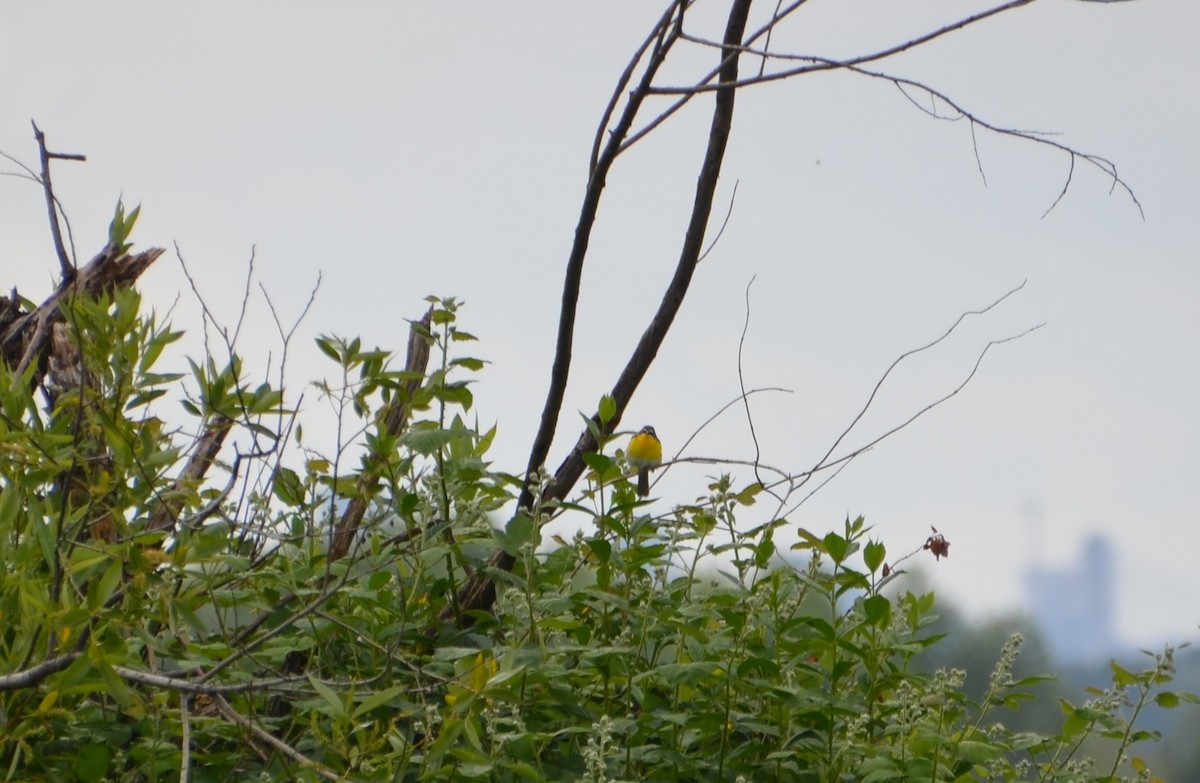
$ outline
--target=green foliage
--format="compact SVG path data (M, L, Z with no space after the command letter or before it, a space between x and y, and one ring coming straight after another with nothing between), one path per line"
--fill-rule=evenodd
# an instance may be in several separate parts
M760 487L718 477L696 501L654 514L636 494L619 449L609 442L587 457L587 485L571 503L504 515L521 483L486 461L497 430L469 423L472 377L484 363L456 352L474 337L458 328L458 302L434 299L429 328L413 324L437 360L423 375L393 368L391 354L329 335L316 342L337 373L317 388L361 433L359 462L347 466L345 442L330 455L290 447L285 435L301 433L282 390L249 380L240 358L191 360L182 407L198 432L232 422L242 456L201 479L180 477L195 443L153 414L184 376L155 369L178 334L141 315L137 294L122 290L107 300L75 303L70 314L92 382L56 391L52 408L40 407L26 379L0 376L0 722L0 766L10 779L123 780L178 779L185 764L192 779L517 780L667 780L892 781L1149 779L1132 748L1153 735L1135 728L1144 708L1175 708L1196 697L1169 689L1174 661L1168 648L1140 672L1113 664L1112 685L1084 704L1062 703L1062 727L1050 734L1018 733L996 723L999 708L1019 709L1038 678L1012 678L1019 637L1005 645L983 698L967 699L960 670L919 673L913 658L941 638L932 632L934 597L903 592L905 575L887 566L887 548L861 517L823 535L799 529L798 555L780 549L775 537L794 525L783 519L751 520ZM468 614L456 596L470 574L490 573L499 594L493 612ZM332 533L354 501L367 508L346 557L330 556ZM570 539L543 534L544 523L567 513L579 522ZM410 413L402 432L386 430L397 404ZM1080 755L1087 738L1101 743L1094 764ZM496 549L515 559L512 571L496 568ZM611 398L597 408L603 423L617 415ZM169 526L151 524L164 508L171 510Z
M109 244L122 252L126 251L132 246L126 241L130 235L140 213L140 205L134 208L130 213L126 214L123 202L120 198L114 212L114 216L109 227Z

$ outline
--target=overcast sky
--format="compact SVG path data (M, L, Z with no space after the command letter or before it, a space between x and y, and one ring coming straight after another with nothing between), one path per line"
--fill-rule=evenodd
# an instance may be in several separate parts
M742 366L746 386L790 389L751 398L763 462L796 471L812 466L856 413L891 360L941 334L957 318L1027 281L1025 289L939 347L902 364L847 445L864 443L958 385L986 343L1046 322L1045 328L993 350L963 393L856 461L790 518L818 532L863 513L894 554L918 547L934 525L953 542L949 560L925 564L934 589L976 617L1023 605L1026 569L1073 564L1088 533L1103 532L1115 545L1120 636L1142 646L1191 640L1200 615L1198 492L1200 287L1198 97L1200 5L1190 0L1093 3L1041 0L888 63L891 73L927 81L994 124L1059 133L1054 139L1114 161L1146 212L1098 172L1077 161L1070 188L1052 213L1071 161L1048 148L976 131L981 177L967 123L933 121L887 83L828 73L741 92L718 200L723 213L738 182L733 214L623 423L654 423L670 453L738 391L737 348L750 302ZM178 244L210 305L231 324L252 247L258 276L283 314L299 314L319 273L324 282L292 354L293 382L332 374L310 339L327 331L402 350L405 319L419 315L430 292L465 299L460 324L481 338L474 352L491 362L474 389L481 422L498 422L497 467L519 472L544 399L562 279L596 125L618 74L665 4L609 0L593 3L6 3L0 13L0 149L32 165L37 158L28 120L35 118L56 150L88 154L87 164L58 164L53 173L82 259L100 249L117 195L144 209L133 239L140 247ZM701 99L623 157L610 176L584 277L572 378L552 467L577 437L577 410L590 411L624 364L674 269L711 110ZM776 50L841 58L912 37L987 4L957 0L813 0L771 42ZM0 178L3 285L40 300L56 274L40 191L18 178ZM698 436L684 457L753 458L744 413L733 411ZM160 312L188 285L172 250L142 278L141 289ZM262 295L254 296L243 352L261 366L278 345ZM662 504L692 501L714 468L683 464L656 486ZM666 70L674 84L710 69L714 55L697 50ZM695 32L718 38L720 4L701 2L691 17ZM175 326L196 326L198 307L188 294L175 306ZM320 434L323 411L309 389L305 429Z

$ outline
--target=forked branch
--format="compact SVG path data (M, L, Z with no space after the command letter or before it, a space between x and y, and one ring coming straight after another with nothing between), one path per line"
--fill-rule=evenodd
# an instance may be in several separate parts
M585 429L542 493L539 506L551 505L565 498L584 471L583 456L599 446L593 431L604 437L616 430L623 412L662 343L683 300L699 260L732 123L735 92L733 88L717 91L707 147L700 171L692 211L673 278L654 317L610 393L616 402L616 415L606 423L593 416L592 427ZM518 513L529 513L534 506L534 477L544 463L557 423L570 364L574 324L582 266L607 172L621 151L623 142L662 62L682 30L682 15L687 2L672 3L672 13L661 18L645 72L591 172L567 270L552 379L539 429L529 460L525 483L518 500ZM717 80L724 85L737 82L739 56L751 0L735 0L729 13L723 40L730 44L724 52ZM462 586L457 596L458 622L470 625L473 610L489 610L496 598L495 585L483 569ZM516 558L502 550L496 550L489 560L489 566L511 571ZM442 619L451 619L455 613L448 607Z

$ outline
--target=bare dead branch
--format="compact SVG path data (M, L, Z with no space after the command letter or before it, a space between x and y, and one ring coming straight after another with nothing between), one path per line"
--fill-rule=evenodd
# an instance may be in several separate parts
M770 59L802 61L808 64L736 81L732 86L738 88L752 86L791 78L813 72L852 68L887 59L927 44L941 37L977 24L999 14L1033 3L1036 0L1012 0L992 8L948 24L928 33L871 53L844 59L835 59L816 56L777 53L751 48L752 36L745 45L738 47L742 52ZM723 85L711 83L717 73L711 72L694 85L684 86L664 86L651 88L651 93L655 95L694 95L721 90ZM698 38L688 38L691 42L714 47L724 45ZM763 27L763 32L767 32L779 23L779 18Z
M1111 179L1110 194L1119 186L1124 191L1137 208L1141 217L1145 218L1143 207L1133 190L1119 175L1114 162L1102 156L1083 152L1071 146L1058 141L1050 133L999 126L983 119L962 106L942 92L921 82L881 72L851 67L849 71L873 78L892 82L911 100L903 87L919 89L947 105L957 113L959 117L947 117L936 112L927 110L912 101L923 111L936 119L947 120L967 119L971 125L972 137L974 142L974 126L978 125L999 135L1013 137L1051 147L1068 155L1070 159L1070 168L1062 190L1047 210L1042 214L1042 218L1049 214L1065 195L1072 180L1076 158L1081 158L1102 172ZM978 162L978 151L976 147L976 158Z
M772 392L792 394L793 390L781 387L762 387L744 391L736 397L723 405L696 429L679 448L672 460L673 462L686 461L701 461L719 465L727 461L722 459L702 458L698 460L693 458L681 459L682 454L696 437L705 429L728 410L736 405L743 404L745 399L753 395ZM729 460L730 463L753 464L742 460Z
M53 190L50 174L49 163L51 159L86 161L86 156L78 154L60 153L50 152L46 146L45 135L31 119L36 140L38 144L41 167L40 181L43 187L48 213L51 232L55 248L60 264L60 275L63 282L68 283L74 278L76 270L68 254L63 241L61 229L58 218L58 205Z
M607 171L623 148L622 143L668 49L681 31L681 25L675 25L670 33L662 33L663 44L654 49L638 88L630 95L625 110L599 158L590 179L567 270L552 379L540 425L528 463L525 482L518 501L518 513L529 513L534 506L532 477L542 468L556 427L570 363L575 314L584 257ZM616 402L616 416L604 423L593 417L594 430L606 436L617 428L622 414L661 345L685 296L700 255L731 126L736 90L730 89L717 91L707 148L698 179L693 207L674 275L655 315L610 393ZM584 471L583 456L599 446L591 428L586 427L542 494L539 507L551 506L564 498ZM490 609L496 598L495 586L485 569L471 577L458 592L456 604L443 611L442 619L471 625L474 610ZM735 0L731 7L723 40L729 43L718 74L721 84L736 84L741 42L751 4L749 0ZM488 566L511 571L516 558L498 548L489 559Z
M779 19L783 0L777 0L775 9L772 15L772 19L763 46L764 53L770 51L771 38ZM764 75L766 66L769 61L768 56L762 56L758 73L760 77Z
M747 47L762 36L768 36L775 26L804 4L808 0L794 0L785 8L777 11L769 22L761 27L743 42L729 45L731 49L738 52L747 52L765 57L765 52L757 52ZM622 145L622 152L647 135L691 100L695 93L683 95L666 110L662 112L639 130L631 135ZM726 58L723 54L721 63L704 77L700 82L707 84L717 77ZM724 51L722 44L684 35L682 39L694 42L702 42Z
M675 0L657 26L653 36L657 43L652 49L638 86L630 95L619 119L591 170L565 272L555 352L546 400L527 464L526 475L531 476L544 465L555 432L569 373L572 354L575 321L583 268L591 235L608 173L621 150L621 142L629 131L658 71L671 48L678 39L678 29L669 24L673 13L681 13L687 0ZM518 508L525 509L532 506L533 497L527 481L518 500ZM512 562L506 562L506 568L511 568Z
M999 135L1010 136L1052 147L1070 156L1070 169L1062 191L1042 216L1048 215L1067 193L1074 170L1075 158L1081 158L1100 170L1111 179L1110 194L1119 187L1126 193L1144 218L1144 210L1134 191L1119 175L1113 162L1102 156L1085 152L1053 139L1041 132L999 126L966 109L943 92L923 82L861 67L867 64L884 60L1000 14L1034 2L1034 0L1013 0L947 25L929 33L872 53L843 60L812 55L778 53L751 47L752 36L742 48L742 52L754 54L766 60L799 61L802 65L740 80L735 86L746 87L822 71L844 70L861 75L892 82L912 104L933 118L945 120L968 119L977 166L986 187L986 177L979 154L975 133L976 124ZM644 127L629 137L624 146L630 146L670 116L693 96L716 90L718 86L711 83L714 73L710 72L692 86L665 86L651 88L654 95L677 95L682 97ZM956 112L958 116L948 117L936 111L936 104L928 109L913 99L905 87L921 90L933 100L939 100ZM693 36L685 36L686 41L715 48L721 44ZM782 19L782 14L762 29L768 30Z
M672 0L667 9L641 45L637 48L617 82L597 128L589 161L589 177L595 176L605 133L622 94L629 83L637 65L651 46L656 44L656 53L669 45L665 37L671 26L672 17L678 13L681 21L683 12L686 7L686 0ZM648 84L643 78L643 84Z
M63 322L62 305L69 297L76 295L94 297L122 286L131 285L162 253L162 249L154 248L132 255L110 245L83 267L72 280L60 282L58 289L35 310L14 319L0 337L0 352L18 378L31 366L37 367L32 382L34 389L40 385L48 358L47 351L53 332L54 325Z

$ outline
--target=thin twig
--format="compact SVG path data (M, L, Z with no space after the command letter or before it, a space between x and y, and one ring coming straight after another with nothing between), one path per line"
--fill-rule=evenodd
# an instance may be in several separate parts
M890 364L875 384L866 402L850 423L834 441L817 465L824 463L867 413L885 382L895 368L907 358L927 350L939 344L949 337L966 318L973 315L981 315L988 312L1025 287L1026 281L1022 283L981 309L962 312L945 332L927 344L904 352Z
M919 418L954 397L966 387L977 373L986 355L992 347L1020 339L1045 326L1045 323L1041 323L1009 336L989 341L978 355L969 373L959 384L946 394L922 407L907 419L891 428L850 453L833 462L837 462L852 459L877 445L884 440L909 426ZM899 358L890 366L885 374L889 373L901 359L935 345L943 340L950 333L948 332L930 344L906 353ZM967 315L985 312L993 307L1010 294L1006 294L1002 299L981 311L963 314L958 321ZM854 425L850 425L838 439L839 442ZM791 513L801 504L796 504L786 513ZM833 464L822 460L819 466ZM883 379L875 386L877 391ZM815 473L818 468L814 468L810 473ZM873 391L872 398L876 395Z
M761 456L761 448L757 436L753 414L750 407L748 395L746 394L744 372L742 360L751 316L750 291L757 276L752 276L744 291L745 305L745 314L743 326L739 339L737 355L737 373L742 402L744 407L746 419L754 449L754 459L753 459L755 478L757 482L765 487L765 483L759 474L757 466Z
M700 255L697 260L697 264L703 261L717 245L729 223L735 203L737 190L741 180L735 180L726 214L717 233L708 246Z

